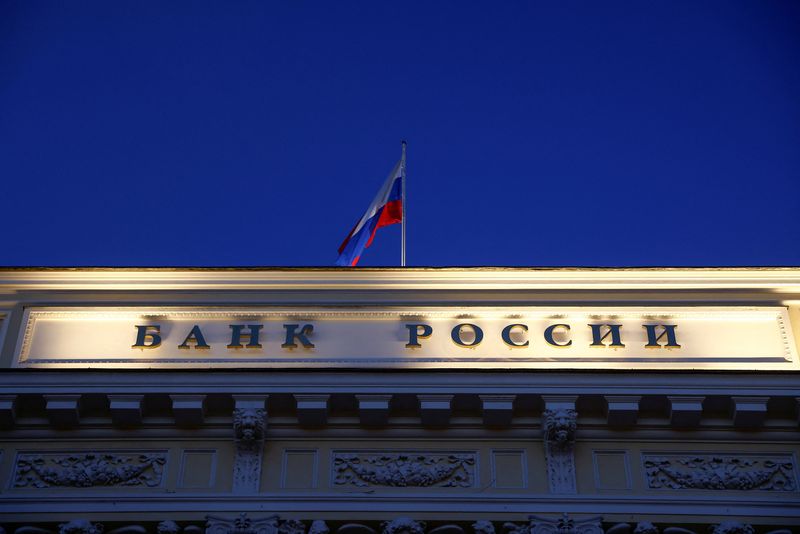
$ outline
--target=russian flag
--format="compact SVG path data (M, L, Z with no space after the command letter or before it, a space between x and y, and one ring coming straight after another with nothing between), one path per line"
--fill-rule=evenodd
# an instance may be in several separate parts
M356 266L364 249L371 244L378 228L389 225L402 222L402 189L403 185L402 174L402 158L395 166L370 205L366 212L355 225L338 249L339 256L336 262L336 266Z

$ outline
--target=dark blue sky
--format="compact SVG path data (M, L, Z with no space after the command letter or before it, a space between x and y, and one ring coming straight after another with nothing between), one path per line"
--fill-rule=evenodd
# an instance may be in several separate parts
M632 266L645 265L800 265L800 3L771 1L675 2L30 2L0 2L0 215L2 221L1 265L333 265L339 244L366 207L400 154L400 139L408 139L408 265ZM398 265L399 225L381 230L360 265Z

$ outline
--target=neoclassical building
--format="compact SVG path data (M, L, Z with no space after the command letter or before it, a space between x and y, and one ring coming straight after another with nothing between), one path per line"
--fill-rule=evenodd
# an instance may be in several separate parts
M255 269L9 268L0 270L0 526L9 534L582 534L743 534L800 531L800 487L798 480L800 373L800 268L597 269L413 268L393 269Z

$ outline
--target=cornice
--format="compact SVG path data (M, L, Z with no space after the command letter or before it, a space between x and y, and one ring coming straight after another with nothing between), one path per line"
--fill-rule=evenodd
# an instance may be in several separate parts
M0 293L11 294L24 291L173 291L344 290L348 291L427 290L716 290L752 290L780 294L800 294L800 267L696 268L480 268L395 268L373 269L304 268L0 268Z
M763 373L737 372L733 373L688 371L672 372L486 372L410 371L389 372L351 371L316 372L305 370L262 371L223 370L210 373L205 370L182 371L168 370L145 370L106 371L107 370L0 370L0 394L104 394L111 390L118 393L162 393L167 389L173 393L195 394L228 393L249 394L278 393L377 394L381 393L404 394L474 394L631 395L756 395L798 397L798 372Z

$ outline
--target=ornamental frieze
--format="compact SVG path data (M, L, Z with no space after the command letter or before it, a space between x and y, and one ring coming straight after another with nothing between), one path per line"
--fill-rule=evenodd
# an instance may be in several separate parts
M602 517L597 517L578 519L571 518L567 513L563 513L561 517L555 518L551 517L529 516L529 524L517 525L513 523L508 523L504 524L504 529L507 534L603 534L603 530L601 524Z
M757 530L750 524L730 519L718 524L698 524L679 526L672 523L661 524L661 528L648 521L608 524L604 530L601 517L574 518L564 512L560 517L529 516L529 522L522 524L509 522L482 520L475 522L469 527L451 523L429 528L425 522L406 517L397 517L380 522L372 521L368 524L357 522L349 522L335 527L335 534L491 534L496 533L495 524L506 534L658 534L662 532L669 534L754 534ZM206 534L329 534L331 530L324 520L303 521L295 519L282 519L277 515L252 519L244 511L237 517L206 516L204 530ZM76 519L60 524L54 529L52 523L24 524L15 531L39 534L104 534L104 525L85 519ZM140 524L130 524L109 530L109 534L179 534L201 534L203 530L198 521L176 523L173 519L159 522L155 530ZM789 528L774 528L759 530L765 534L792 534ZM0 525L0 533L5 534L5 529Z
M382 452L341 451L333 453L333 481L335 486L352 486L361 487L374 486L397 487L473 487L475 483L475 474L476 454L472 452L468 453L417 451L411 452Z
M776 491L797 491L797 484L792 456L787 455L773 456L721 455L697 455L663 456L645 455L643 458L648 487L657 489L753 490Z
M163 477L163 472L167 457L166 452L137 452L131 453L107 451L69 454L61 453L27 453L19 454L16 461L13 488L32 488L65 487L79 488L119 486L137 486L151 488L161 486Z

